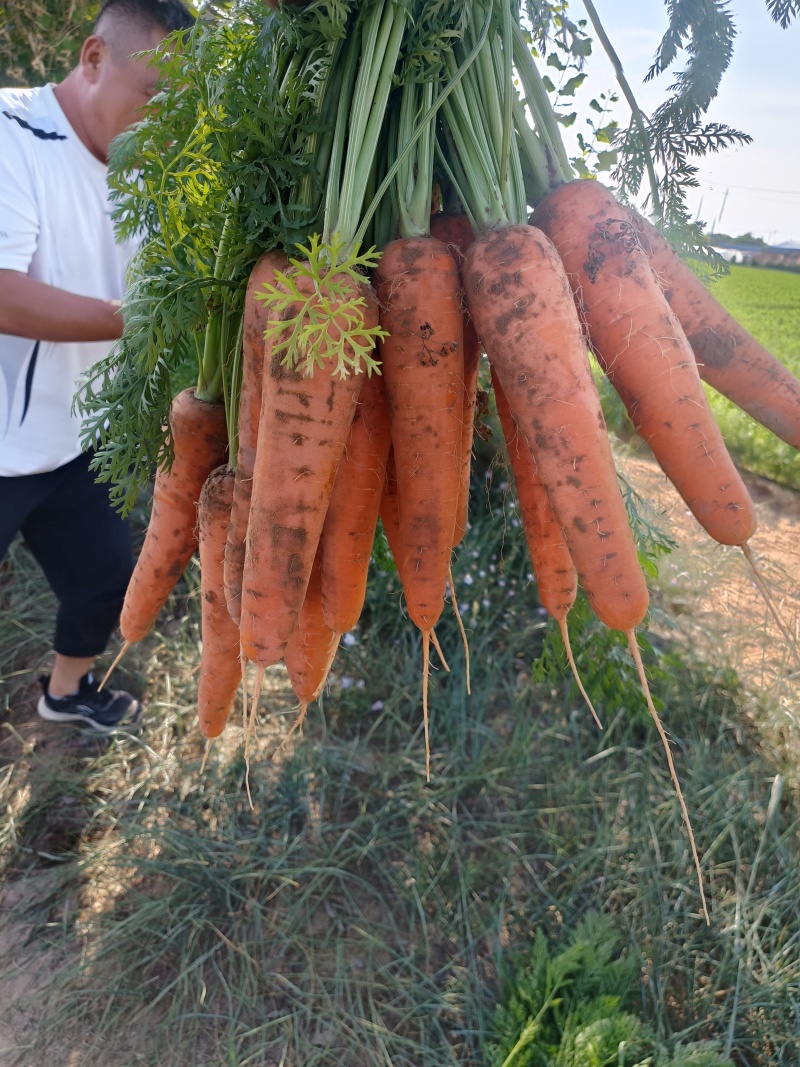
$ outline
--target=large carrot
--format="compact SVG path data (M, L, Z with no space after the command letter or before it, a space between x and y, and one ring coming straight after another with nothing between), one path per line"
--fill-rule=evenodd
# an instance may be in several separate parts
M381 308L381 324L389 333L379 344L389 402L399 518L397 560L409 614L422 636L423 670L422 702L426 756L426 777L430 778L428 703L429 652L433 629L443 609L453 547L463 465L461 457L464 404L463 322L459 269L445 244L429 236L406 236L385 246L374 280Z
M262 399L242 590L241 637L243 650L249 659L264 668L280 660L300 614L337 469L351 425L364 375L355 373L343 378L336 375L333 360L315 369L310 376L285 366L266 342ZM362 285L365 329L377 324L377 307L369 289ZM302 277L296 284L313 299L314 288Z
M633 210L626 208L626 214L672 309L679 321L694 353L701 378L744 410L760 423L795 448L800 448L800 381L730 315L654 226Z
M531 557L541 603L550 615L560 623L575 603L577 591L577 574L561 530L538 472L530 448L520 432L500 382L496 369L492 366L492 380L498 416L504 436L514 478L520 510L520 517Z
M209 473L226 460L227 436L224 405L197 400L194 389L186 389L173 399L169 417L170 436L174 450L174 459L170 469L162 468L156 474L151 514L147 532L125 599L119 627L126 642L140 641L152 628L160 611L197 547L197 504L202 487Z
M516 487L521 519L531 559L541 604L558 625L569 664L578 687L598 726L602 725L580 677L571 647L567 621L568 614L575 602L577 594L577 573L545 488L538 474L532 453L520 432L495 370L492 367L492 381L498 416L503 433Z
M381 324L390 333L379 345L390 411L392 442L396 471L400 529L398 566L402 578L410 617L421 630L429 633L440 616L443 606L459 496L461 431L463 408L463 329L458 268L444 244L430 237L407 237L386 245L374 281L381 308Z
M559 186L538 204L532 219L553 241L571 282L595 355L623 401L636 428L653 451L658 462L705 530L721 544L744 545L756 530L755 510L740 476L729 455L702 388L696 362L679 323L669 307L630 221L608 190L597 182L580 180Z
M382 375L373 374L363 384L343 455L337 470L321 536L322 553L321 572L322 605L327 625L338 634L346 633L356 625L364 603L370 558L384 486L391 441L388 407Z
M264 253L252 269L245 294L242 337L242 377L240 393L235 483L225 555L224 569L226 598L232 618L238 623L241 615L241 590L247 528L260 413L263 369L264 337L268 314L265 304L256 297L265 282L274 283L276 270L286 270L288 260L284 252L276 250Z
M470 248L465 266L466 294L473 320L520 430L530 448L584 590L595 613L608 626L628 632L641 622L648 607L648 595L619 489L599 400L588 362L585 343L566 276L552 243L534 227L507 226L483 233Z
M234 496L234 472L225 464L211 472L201 492L198 507L199 556L201 573L201 637L202 643L198 687L198 711L200 728L205 737L212 738L222 734L242 676L238 627L229 614L225 596L223 568L232 501Z
M468 522L471 463L481 346L475 327L465 307L463 330L464 374L464 401L460 447L461 476L455 526L453 548L460 544L466 531ZM431 235L444 243L458 264L460 271L467 252L474 239L474 234L466 215L440 212L431 215L430 224Z

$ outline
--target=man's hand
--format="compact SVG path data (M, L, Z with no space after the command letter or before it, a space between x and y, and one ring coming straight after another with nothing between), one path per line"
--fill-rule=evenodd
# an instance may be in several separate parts
M78 295L31 278L18 271L0 269L0 333L44 341L65 342L90 342L115 340L122 335L123 321L118 301L107 301Z

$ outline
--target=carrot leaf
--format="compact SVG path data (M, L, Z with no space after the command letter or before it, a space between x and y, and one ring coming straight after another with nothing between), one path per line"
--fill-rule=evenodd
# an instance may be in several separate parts
M277 284L266 283L256 297L269 305L270 316L265 334L273 342L273 353L281 358L282 365L299 368L308 376L328 362L335 361L334 374L345 378L349 373L376 372L379 365L372 355L377 340L388 335L380 326L369 327L364 325L364 310L368 304L361 292L366 273L375 267L381 255L374 247L363 253L357 244L345 249L345 240L336 233L327 243L314 233L306 245L297 245L305 259L290 259L293 271L276 272Z

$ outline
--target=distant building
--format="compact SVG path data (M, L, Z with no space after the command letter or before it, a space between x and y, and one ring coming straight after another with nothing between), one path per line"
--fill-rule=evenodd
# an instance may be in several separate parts
M759 245L733 242L724 246L711 246L727 263L786 269L800 270L800 246L793 243L766 247Z

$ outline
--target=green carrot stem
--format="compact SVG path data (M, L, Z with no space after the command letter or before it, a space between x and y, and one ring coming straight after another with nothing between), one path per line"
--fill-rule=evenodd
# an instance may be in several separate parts
M547 155L536 132L532 129L526 118L522 102L518 98L514 103L514 123L519 145L523 173L526 180L525 185L528 203L534 204L550 190L544 176L548 173Z
M211 402L219 400L223 393L223 372L225 320L228 312L227 294L224 290L214 294L211 298L214 303L208 319L196 390L198 398ZM229 271L229 256L234 233L233 214L231 211L225 218L220 235L214 266L214 279L223 280Z
M329 43L323 76L315 87L315 92L319 102L318 117L319 127L309 135L306 145L306 154L314 160L313 168L304 173L298 185L296 203L309 208L309 217L315 219L320 209L325 176L330 170L335 132L335 116L341 99L344 68L342 61L343 41L337 40Z
M425 131L428 123L445 104L451 94L455 92L474 62L487 37L491 22L491 12L486 18L477 42L469 54L460 65L421 120L414 134L401 153L388 170L371 203L363 214L361 224L356 235L356 243L360 242L371 218L388 190L407 153L410 153L417 140Z
M239 411L241 391L242 367L243 314L238 317L238 325L236 341L230 353L230 359L223 382L229 445L228 453L230 467L236 470L238 451L238 433Z
M573 179L574 175L562 141L558 123L546 89L529 49L521 28L515 21L512 28L513 40L513 59L523 90L525 102L533 117L534 125L543 145L548 162L547 172L539 177L549 190L560 183Z
M384 120L395 68L403 39L407 17L405 9L391 0L387 0L382 11L376 7L376 13L381 15L380 22L375 33L372 25L377 19L368 20L361 58L362 62L352 102L352 114L345 164L340 193L340 209L335 228L344 239L346 249L352 245L361 219L367 181Z
M345 55L336 116L336 121L330 157L326 191L323 230L324 237L327 242L337 229L341 197L341 172L343 167L348 134L348 126L355 81L361 56L360 40L357 34L353 34L348 43Z
M652 204L655 213L661 216L662 210L658 181L650 148L650 140L645 123L645 119L626 77L620 60L608 37L591 0L585 0L584 6L594 29L613 67L617 81L630 108L632 116L640 135L651 192Z
M466 183L456 152L452 150L446 153L442 149L438 138L436 146L438 160L460 203L460 207L466 215L473 230L478 228L469 206L468 199L464 194L462 190ZM450 134L446 127L444 131L446 139L450 142Z
M502 100L503 105L502 120L502 136L500 160L500 187L504 188L508 179L511 157L511 144L513 116L513 102L516 95L513 84L513 22L510 4L507 0L502 5L502 51L503 63L501 72Z
M497 108L501 124L501 138L498 149L498 185L503 195L506 212L510 221L516 224L525 224L528 212L517 138L513 134L513 104L518 98L512 81L504 82L508 58L499 36L494 36L490 41L489 47L493 66L493 76L488 85L494 85L499 96ZM503 153L505 153L505 174L503 174ZM509 116L508 127L506 119L506 111ZM505 143L508 128L508 144Z
M463 169L464 185L462 191L471 213L480 229L508 223L508 218L499 184L497 162L489 142L481 129L475 127L471 119L471 99L480 98L480 92L476 92L474 78L470 77L464 91L458 88L444 105L443 118L449 130ZM488 43L484 40L479 55L485 52ZM451 68L455 61L451 59L448 64ZM491 90L487 87L485 91L491 95Z
M415 139L415 151L402 155L402 164L398 170L394 187L397 191L401 237L429 234L431 193L433 182L433 150L434 128L432 119L427 122L419 135ZM420 108L428 114L433 99L434 85L430 82L419 85L411 80L402 86L397 140L398 156L402 153L403 146L414 136Z

